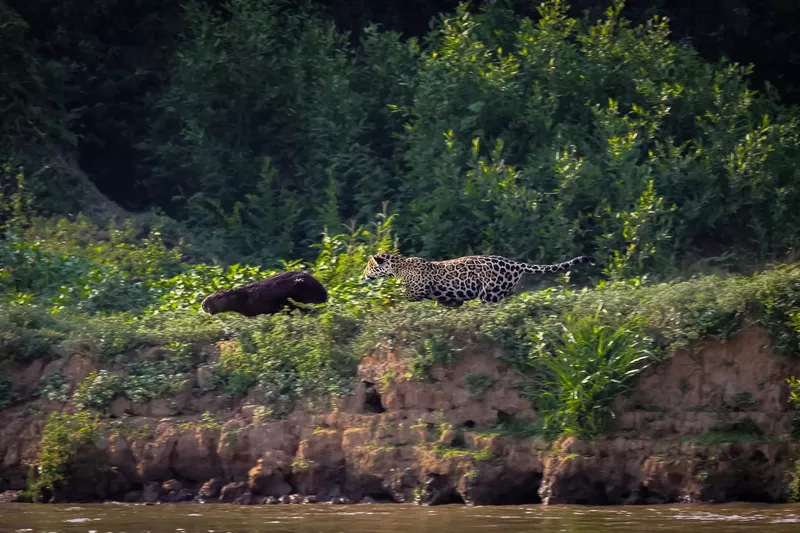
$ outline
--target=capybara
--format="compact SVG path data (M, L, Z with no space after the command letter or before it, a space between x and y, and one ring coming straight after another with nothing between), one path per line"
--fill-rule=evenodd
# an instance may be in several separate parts
M205 312L212 315L224 312L235 312L248 317L264 314L274 314L285 308L307 310L292 303L289 298L301 304L318 304L327 302L328 293L324 286L312 276L304 272L296 271L287 271L257 282L251 283L238 288L218 290L204 299L201 306Z

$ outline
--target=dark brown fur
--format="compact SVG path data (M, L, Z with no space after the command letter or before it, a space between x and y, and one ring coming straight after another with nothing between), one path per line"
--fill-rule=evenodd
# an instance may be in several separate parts
M328 297L327 290L317 279L307 273L296 271L287 271L263 280L233 289L224 289L215 292L204 299L201 306L204 311L212 315L224 312L234 312L250 317L265 314L275 314L284 308L295 309L300 308L290 303L289 298L301 304L316 304L325 303Z

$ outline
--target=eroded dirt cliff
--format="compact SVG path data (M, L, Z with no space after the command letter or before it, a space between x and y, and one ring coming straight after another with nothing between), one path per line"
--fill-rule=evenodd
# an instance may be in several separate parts
M524 438L495 428L523 425L536 419L536 413L517 389L519 375L500 362L492 346L465 354L455 366L435 369L431 382L412 381L401 350L384 346L365 357L357 370L361 381L355 392L324 412L300 409L277 421L251 398L239 399L204 391L202 366L185 390L172 399L135 404L122 397L113 402L101 441L81 458L86 464L54 498L74 500L114 499L143 502L200 500L245 503L319 501L387 501L438 504L457 502L480 504L561 503L604 504L747 500L777 502L787 498L787 473L800 453L800 446L792 441L793 413L787 399L786 376L800 374L800 363L773 353L767 332L752 326L727 342L705 341L644 372L629 396L617 398L615 423L603 437L589 443L566 437L550 443L539 437ZM26 486L27 464L36 454L46 413L64 407L56 402L39 400L0 412L0 491L9 499ZM72 388L96 368L89 357L76 356L46 365L38 361L13 373L14 382L21 388L33 388L42 376L61 368ZM488 376L481 391L467 385L468 375ZM138 357L159 357L153 350Z

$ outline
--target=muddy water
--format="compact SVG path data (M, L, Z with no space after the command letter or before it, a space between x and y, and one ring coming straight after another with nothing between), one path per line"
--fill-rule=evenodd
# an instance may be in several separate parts
M297 505L244 507L231 505L169 505L147 506L112 504L84 505L40 505L0 504L0 533L250 533L259 532L284 533L452 533L499 531L506 533L579 533L702 532L797 533L800 529L800 505L649 506L600 508L561 506L479 507L456 506L420 507L405 505L363 505L355 506Z

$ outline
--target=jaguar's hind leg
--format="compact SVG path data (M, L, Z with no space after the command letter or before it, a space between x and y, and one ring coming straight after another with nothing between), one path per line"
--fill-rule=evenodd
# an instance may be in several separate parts
M496 293L492 291L488 291L482 290L479 295L480 300L484 303L496 303L500 301L500 296Z

